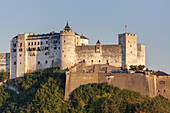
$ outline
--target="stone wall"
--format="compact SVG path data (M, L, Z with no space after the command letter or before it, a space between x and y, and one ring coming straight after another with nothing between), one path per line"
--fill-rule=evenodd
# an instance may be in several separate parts
M102 45L98 48L97 49L97 45L95 46L76 46L75 53L76 51L76 62L81 62L79 61L85 60L87 65L100 64L105 64L109 63L107 64L117 67L121 67L122 63L122 56L121 45ZM100 50L97 50L98 49Z
M5 71L10 72L10 53L0 53L0 71L4 70Z
M66 77L66 84L65 95L65 99L69 99L70 94L77 88L81 86L82 85L90 83L101 83L106 82L110 85L112 85L121 89L126 89L135 91L139 92L144 95L148 95L151 97L153 97L157 95L155 92L155 85L154 76L150 75L146 75L137 73L133 74L121 73L80 73L76 72L72 73L67 72Z
M157 95L161 95L170 99L170 76L160 76L158 77L157 78L157 91L155 91L159 94Z
M137 57L138 63L136 64L141 65L145 65L145 45L143 44L138 44L137 47L137 51L138 49L137 53Z

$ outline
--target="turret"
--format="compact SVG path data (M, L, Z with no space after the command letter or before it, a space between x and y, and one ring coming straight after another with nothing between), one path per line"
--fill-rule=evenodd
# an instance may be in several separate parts
M63 31L60 32L60 36L61 50L61 64L60 68L62 69L66 69L66 68L71 66L75 64L75 31L72 31L68 23L68 21Z
M99 40L98 40L96 44L96 48L94 49L96 49L96 53L101 53L101 44Z

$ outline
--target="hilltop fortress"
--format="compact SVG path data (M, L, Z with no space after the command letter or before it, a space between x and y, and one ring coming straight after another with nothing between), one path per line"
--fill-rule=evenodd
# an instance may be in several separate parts
M12 39L10 45L10 53L0 54L0 70L10 71L10 78L13 79L24 76L24 73L28 73L33 72L36 70L54 67L58 67L60 70L64 70L66 73L65 99L69 99L69 95L77 88L81 85L89 83L98 83L107 82L108 84L120 87L122 89L127 89L137 91L144 95L148 95L152 97L159 95L162 95L170 99L170 76L163 74L163 75L152 73L152 74L148 71L144 71L141 73L131 73L126 70L132 65L137 65L135 66L143 65L145 66L145 44L137 44L137 35L128 33L119 34L118 37L119 41L117 45L102 45L98 39L96 45L88 45L89 39L85 37L83 33L80 35L71 29L67 22L65 29L57 33L53 32L46 34L37 34L31 33L19 34Z
M119 38L119 45L102 45L99 40L95 45L88 45L88 41L89 39L84 36L84 34L80 35L71 29L67 22L65 29L58 33L52 32L48 34L34 34L30 33L20 34L16 36L11 40L10 61L10 70L11 78L22 77L24 76L24 73L32 72L38 69L41 69L53 67L58 67L62 70L72 66L77 63L85 60L87 65L102 64L108 64L115 67L121 67L124 69L125 67L129 68L130 65L145 65L145 44L137 44L137 34L131 34L127 33L119 34L118 38Z

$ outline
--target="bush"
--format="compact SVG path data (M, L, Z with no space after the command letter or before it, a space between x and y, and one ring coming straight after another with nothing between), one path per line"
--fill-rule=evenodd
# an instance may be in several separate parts
M4 80L9 78L9 73L4 71L3 69L0 73L0 82L3 82Z

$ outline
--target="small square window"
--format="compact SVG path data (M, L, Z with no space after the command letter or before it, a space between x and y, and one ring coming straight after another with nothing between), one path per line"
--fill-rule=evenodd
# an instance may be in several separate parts
M40 61L38 61L38 66L40 63Z

